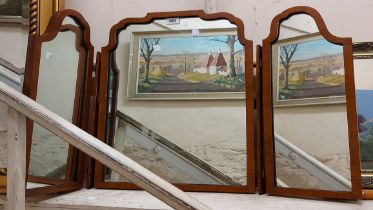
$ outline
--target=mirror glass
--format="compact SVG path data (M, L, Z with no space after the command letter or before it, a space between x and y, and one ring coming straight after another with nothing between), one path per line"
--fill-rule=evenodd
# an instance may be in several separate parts
M345 82L343 46L331 43L321 36L314 20L311 16L304 14L297 14L282 22L279 29L279 38L272 46L272 74L273 120L275 148L276 182L278 187L340 191L351 191L350 157L349 150L347 115L345 99Z
M75 21L73 18L69 17L65 17L62 23L62 25L73 25L77 27L79 27L79 26Z
M224 19L211 21L198 18L172 18L170 19L159 19L147 24L131 25L119 32L117 49L111 52L108 82L108 100L106 130L106 142L116 149L170 182L175 183L215 185L247 185L247 170L245 100L245 58L244 47L238 40L236 26ZM122 182L127 180L106 168L104 180L112 182Z
M58 33L58 35L51 41L42 43L36 101L50 110L67 120L76 124L78 121L78 111L79 97L75 97L78 91L77 82L79 62L79 53L76 48L76 43L79 38L76 31L65 30ZM49 131L35 123L33 127L31 152L30 157L29 176L42 177L53 179L68 179L71 171L67 166L68 162L72 161L72 150L67 143Z

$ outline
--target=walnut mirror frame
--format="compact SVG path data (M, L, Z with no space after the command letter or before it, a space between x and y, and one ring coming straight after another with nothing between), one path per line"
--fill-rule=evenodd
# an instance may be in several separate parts
M90 42L90 28L88 24L81 14L73 10L64 10L54 14L51 19L45 33L42 35L34 34L29 36L29 42L27 52L25 79L23 89L23 93L32 99L36 100L39 80L39 68L41 68L42 50L43 43L53 42L57 35L61 33L72 32L71 36L75 36L72 48L77 51L77 62L76 76L76 81L72 81L75 85L75 92L72 110L72 117L71 122L84 130L89 130L93 127L88 124L90 100L90 94L91 82L93 59L93 47ZM81 188L83 184L85 155L68 144L68 152L64 178L50 178L39 176L29 176L29 172L34 122L27 118L26 129L26 137L27 143L26 148L27 166L26 170L27 176L27 181L43 184L39 187L26 190L28 196L68 191ZM71 22L66 23L63 21L68 19ZM58 87L62 89L65 87Z
M314 8L300 6L287 9L275 17L272 21L270 32L267 38L263 40L262 59L262 91L261 100L263 105L262 109L263 123L263 132L259 135L263 135L265 172L266 188L267 193L271 195L276 195L300 197L330 198L343 199L359 199L361 194L359 150L357 135L357 119L355 103L355 95L352 53L352 42L351 38L340 38L333 35L329 32L320 14ZM275 103L273 98L272 79L272 70L273 66L272 61L273 52L272 48L273 44L279 40L280 26L282 22L288 20L291 16L304 14L313 18L322 37L330 43L343 47L344 74L346 101L348 136L348 145L350 157L350 165L351 182L352 186L351 190L343 191L306 188L280 187L276 175L275 147L274 138L274 107ZM330 105L323 105L324 107Z
M121 20L111 28L108 45L102 48L101 53L101 65L99 77L100 79L99 85L100 89L98 97L98 119L97 136L100 140L107 142L107 139L111 139L114 132L112 128L107 129L107 123L115 124L116 114L111 114L117 112L116 102L118 97L118 85L119 81L118 76L119 72L116 65L115 59L119 59L112 55L114 51L118 48L120 32L126 30L129 26L139 24L147 24L159 19L176 18L199 18L205 21L222 19L228 21L232 24L236 25L237 29L237 35L239 43L244 46L245 58L244 62L245 66L245 92L246 99L242 99L246 102L246 114L244 114L246 118L246 134L245 139L246 145L244 149L246 150L246 174L246 185L223 185L201 184L174 184L178 187L186 191L200 191L223 192L238 192L255 193L255 159L254 155L255 151L254 144L254 106L253 93L254 89L253 82L253 58L253 46L252 41L244 39L244 26L241 20L228 13L223 13L207 14L200 10L195 11L162 12L158 13L148 13L144 18L129 18ZM132 183L126 182L115 182L105 180L105 168L101 163L96 161L95 176L95 188L125 189L140 189ZM109 71L113 71L114 78L108 86L108 79ZM112 92L111 96L108 95L108 88L112 88ZM107 109L112 110L110 115L107 114ZM115 62L110 62L112 58Z

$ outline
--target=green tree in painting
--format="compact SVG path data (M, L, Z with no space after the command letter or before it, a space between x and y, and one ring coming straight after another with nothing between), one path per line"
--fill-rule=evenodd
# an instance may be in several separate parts
M226 40L222 40L217 38L210 39L213 41L223 42L227 44L226 45L228 49L228 71L230 72L230 76L234 77L238 75L237 74L235 70L235 65L234 61L235 49L234 45L237 40L236 35L227 35L227 36Z
M283 89L288 90L289 80L289 72L291 64L291 60L293 56L297 49L298 45L299 44L294 44L290 45L282 46L280 50L280 61L282 65L283 65L285 70L284 79L284 84Z
M149 74L150 62L152 58L151 54L152 55L154 51L154 46L159 44L160 38L143 38L141 41L141 47L140 45L141 55L144 59L146 64L145 67L145 71L143 83L149 83Z

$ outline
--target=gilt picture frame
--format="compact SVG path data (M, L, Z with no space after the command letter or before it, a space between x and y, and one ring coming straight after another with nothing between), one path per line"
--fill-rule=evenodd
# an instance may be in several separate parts
M192 100L197 99L201 100L222 99L245 99L245 50L242 44L238 40L236 28L218 29L198 30L198 35L193 35L191 30L137 32L133 32L131 36L129 70L128 95L130 100ZM233 49L229 49L228 45L229 39L233 39ZM231 58L229 53L233 53L233 60L231 63ZM147 55L151 51L151 55ZM148 64L146 60L150 60Z
M330 104L345 103L345 81L343 55L343 46L333 44L329 42L318 33L314 33L301 36L281 40L272 45L272 51L273 97L274 106L294 106L311 105Z

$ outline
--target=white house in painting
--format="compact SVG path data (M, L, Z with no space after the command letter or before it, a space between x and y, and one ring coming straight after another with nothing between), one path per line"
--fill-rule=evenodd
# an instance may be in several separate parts
M193 72L204 73L209 73L210 65L214 58L212 54L211 55L211 51L208 56L202 63L201 67L199 68L195 68L194 67Z
M213 56L211 52L209 54L207 58L202 63L200 68L195 68L194 67L193 72L204 73L212 75L216 74L223 75L225 76L229 74L227 64L223 55L221 51L219 49L219 53L215 56Z
M210 74L214 74L225 75L228 71L227 64L223 55L221 51L219 49L219 52L217 56L215 57L214 58L210 65Z

